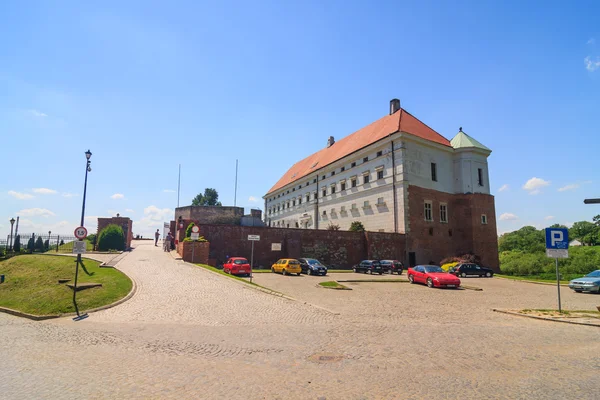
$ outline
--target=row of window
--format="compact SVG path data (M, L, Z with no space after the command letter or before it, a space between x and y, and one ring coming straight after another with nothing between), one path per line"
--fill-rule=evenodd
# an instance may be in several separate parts
M436 181L437 183L437 164L435 163L431 163L431 177L432 181ZM483 174L483 170L482 168L478 168L478 185L480 186L484 186Z
M433 208L432 201L425 200L424 205L424 215L425 221L432 222L433 220ZM440 203L439 210L440 223L448 223L448 207L446 203ZM486 214L481 214L481 224L486 224L488 223Z
M275 200L283 195L290 194L290 190L287 190L286 193L281 193L268 199L267 201L270 202ZM383 151L377 151L375 159L383 155ZM350 168L355 168L358 162L353 162L350 164ZM364 157L361 163L365 163L369 161L369 157ZM330 171L330 176L334 176L336 174L336 170ZM340 172L344 172L346 169L345 165L340 168ZM308 187L310 185L310 181L305 182L305 187ZM326 175L322 175L322 180L326 180ZM315 177L312 182L313 184L317 182L317 180ZM297 189L301 190L303 186L299 185ZM296 187L291 189L292 192L296 191ZM378 172L378 179L380 179L384 176L379 177L379 170ZM294 178L295 176L291 177ZM351 186L354 187L356 186ZM346 189L341 189L344 190Z
M278 212L287 208L294 207L297 205L301 205L303 200L303 196L299 196L297 200L295 199L289 200L281 205L274 206L268 209L267 213L269 215L273 213ZM366 184L370 182L370 171L363 172L363 184ZM358 177L351 177L349 186L354 189L358 184ZM384 178L384 171L382 166L377 169L377 179L379 180ZM337 183L334 183L329 186L329 194L335 194L337 190ZM345 179L339 182L341 192L347 190L347 184ZM328 193L326 186L321 192L321 197L326 197ZM305 201L309 202L311 199L310 193L306 193L304 196ZM316 191L312 197L314 201L317 197Z

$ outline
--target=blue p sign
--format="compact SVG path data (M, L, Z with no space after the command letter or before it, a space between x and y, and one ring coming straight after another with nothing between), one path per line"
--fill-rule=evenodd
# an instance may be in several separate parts
M568 229L564 228L546 228L546 249L568 249L569 240L568 239Z

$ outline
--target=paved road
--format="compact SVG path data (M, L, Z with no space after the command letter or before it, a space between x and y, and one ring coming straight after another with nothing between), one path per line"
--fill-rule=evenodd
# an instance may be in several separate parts
M483 292L434 290L406 284L355 284L352 291L342 292L316 288L313 277L286 277L270 274L256 278L306 301L337 311L338 315L307 305L256 291L229 279L177 261L154 246L142 242L117 266L137 281L138 293L122 306L89 315L89 319L76 323L68 319L34 322L0 314L0 397L12 399L139 398L273 399L488 398L596 398L600 390L600 329L530 320L490 312L490 302L512 303L536 304L535 296L552 296L526 285L507 296L500 280L491 279ZM600 296L589 295L583 302L600 300ZM551 297L538 303L549 304Z

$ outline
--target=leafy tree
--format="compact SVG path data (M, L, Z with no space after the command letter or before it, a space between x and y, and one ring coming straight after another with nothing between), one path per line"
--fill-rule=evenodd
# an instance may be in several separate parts
M50 242L49 244L49 239L46 239L44 242L44 250L47 251L49 250Z
M199 193L192 201L192 206L222 206L221 202L218 199L218 193L215 189L211 188L207 188L204 190L204 194Z
M564 225L556 223L556 224L551 225L550 228L559 228L568 229L566 225Z
M41 236L38 236L35 243L35 250L38 251L43 252L45 248L44 246L44 242Z
M326 229L332 231L336 231L340 230L340 226L337 224L330 223L327 227Z
M600 227L600 214L595 216L594 215L593 220L595 225Z
M504 234L499 239L499 250L500 252L517 250L530 253L537 252L545 252L545 235L543 230L538 230L532 226L526 226L516 231Z
M365 230L364 225L359 221L353 221L350 226L349 231L356 232L364 232Z
M21 250L21 248L20 235L17 235L14 240L13 245L13 251L16 252L20 252Z
M571 239L577 239L583 244L593 245L597 244L598 240L598 232L599 228L593 223L586 221L580 221L573 224L573 225L569 231L569 235Z
M186 229L186 233L185 237L187 238L191 237L192 229L195 225L195 223L191 222Z
M123 231L121 227L114 224L110 224L99 233L98 238L98 249L101 251L116 250L120 250L120 251L125 249L125 239Z
M63 246L65 244L63 239L61 239L60 244L60 246Z
M27 250L33 252L35 246L35 242L33 237L30 237L27 244Z
M91 234L86 237L86 240L93 245L96 244L97 238L96 234Z

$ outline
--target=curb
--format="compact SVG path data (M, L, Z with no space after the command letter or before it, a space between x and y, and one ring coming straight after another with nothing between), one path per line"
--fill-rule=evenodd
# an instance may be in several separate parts
M492 311L509 315L518 316L528 318L553 322L565 323L569 324L578 325L590 326L600 328L600 324L594 324L582 322L571 321L561 320L545 317L529 315L522 314L514 312L503 310L496 309L492 309Z
M340 313L335 312L314 304L293 298L284 294L268 289L259 286L255 286L248 283L241 282L236 279L229 279L232 281L245 286L243 287L249 288L260 291L267 294L273 295L277 297L284 298L291 301L298 302L303 304L308 305L326 312L335 315L340 315ZM218 273L202 267L199 267L198 265L180 260L182 263L190 265L197 268L201 268L203 270L211 273L222 278L228 278Z
M459 287L465 289L469 290L478 291L483 291L483 289L478 287L472 286L468 286L462 285Z
M1 312L15 316L25 318L36 321L38 321L74 316L78 314L74 312L55 315L34 315L3 307L0 307L0 312ZM110 304L102 306L88 310L83 310L84 313L92 313L112 308L119 305L132 298L137 290L137 285L136 281L122 271L118 270L130 279L132 283L132 287L129 293L124 297Z
M548 282L542 282L526 280L520 280L503 277L495 275L494 277L511 281L516 282L530 283L532 284L545 285L556 286L556 283ZM568 287L568 284L562 283L559 285L562 287Z

